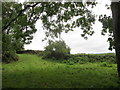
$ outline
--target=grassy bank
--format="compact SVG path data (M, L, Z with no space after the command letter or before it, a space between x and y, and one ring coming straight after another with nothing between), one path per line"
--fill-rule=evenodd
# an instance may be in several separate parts
M42 58L35 55L25 54L20 54L19 57L20 60L16 62L14 62L7 64L4 63L3 66L3 88L111 88L120 87L120 82L118 79L117 75L116 64L104 62L97 62L93 63L87 62L83 64L77 63L72 64L68 64L62 61L62 62L51 60L43 60Z

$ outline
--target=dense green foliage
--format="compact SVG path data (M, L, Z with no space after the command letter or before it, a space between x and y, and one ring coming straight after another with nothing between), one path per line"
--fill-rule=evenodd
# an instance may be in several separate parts
M102 30L101 34L104 35L108 34L106 35L108 35L109 46L109 50L111 50L115 49L114 37L113 36L113 28L112 24L113 26L112 17L111 16L101 15L99 16L99 20L102 24Z
M96 2L87 2L85 6L82 2L63 2L65 3L59 2L60 3L56 2L32 2L21 4L22 3L8 2L4 2L2 6L2 24L3 22L2 28L3 32L2 30L3 38L2 37L3 44L3 61L7 61L6 58L6 54L9 56L14 57L17 50L18 51L19 51L23 49L24 44L29 44L33 38L32 34L36 32L35 25L36 21L39 19L41 19L43 24L43 28L47 30L45 34L46 34L46 38L47 37L51 36L52 38L57 37L57 38L60 37L61 32L65 31L66 33L69 31L73 31L76 27L80 27L83 31L83 34L80 35L86 39L87 39L87 36L85 35L91 35L95 32L93 31L92 30L92 25L94 24L95 20L95 15L87 8L92 5L92 9L96 4ZM110 41L110 48L108 49L112 49L114 45L113 35L112 24L112 20L110 16L108 17L105 15L99 17L99 21L103 23L103 28L102 33L103 35L108 32L109 32L109 36L108 41ZM75 17L77 18L73 20L71 19L75 18ZM45 52L48 54L49 54L49 52ZM54 55L57 56L59 55Z
M87 39L86 35L91 35L95 32L91 30L92 28L91 26L94 24L95 20L94 14L89 10L87 8L88 6L92 6L92 7L96 5L97 4L93 2L87 2L87 5L83 5L83 3L81 2L63 2L65 3L59 2L31 2L20 4L22 3L12 2L3 2L2 5L2 31L3 37L2 39L3 43L2 43L4 47L3 48L3 61L7 61L5 56L6 52L8 54L14 53L12 55L13 58L16 53L15 52L23 49L24 44L30 44L33 38L32 34L36 32L35 24L38 19L41 19L43 24L43 28L47 30L45 34L46 34L46 37L50 37L49 36L53 38L56 37L58 38L58 36L60 37L61 32L66 31L64 32L72 31L73 28L80 27L83 31L82 37L86 38ZM74 18L75 15L77 18L76 20L71 23L68 22ZM10 40L7 43L6 38ZM9 49L6 48L11 48L11 50ZM53 18L56 17L56 19Z
M29 44L31 41L33 37L32 34L36 32L35 26L36 18L33 19L29 14L31 9L29 10L28 11L28 12L22 12L22 10L24 11L25 8L27 7L25 3L25 5L20 4L22 3L9 2L6 2L2 3L2 32L3 36L5 33L5 37L8 37L12 40L10 41L16 42L15 45L16 43L20 44L20 46L16 45L15 46L15 50L18 50L24 47L22 46L25 44ZM4 36L3 38L3 43L4 41ZM32 5L31 6L32 8ZM24 6L24 9L23 8Z
M20 59L19 61L6 64L3 63L3 73L2 77L3 81L2 80L3 88L119 88L120 86L120 82L117 76L116 64L115 64L104 62L89 63L89 62L83 64L77 63L73 65L69 65L60 61L52 60L53 59L49 60L43 59L35 55L25 54L22 54L18 55ZM98 55L98 56L102 56L103 55ZM95 56L97 57L97 55Z
M83 64L88 62L92 63L101 62L116 63L115 54L111 54L113 53L109 54L72 54L68 56L66 60L63 60L64 63L70 64L74 65L72 64L78 63Z
M18 59L15 53L15 49L13 48L15 48L14 43L15 42L11 41L11 36L9 35L4 34L3 33L2 38L4 41L2 43L2 61L5 62L9 62L18 60ZM17 43L16 42L16 44L17 44ZM19 43L18 44L19 46Z
M53 38L55 37L59 37L59 34L60 36L61 32L63 32L68 33L66 32L72 31L77 27L78 27L83 30L83 33L80 35L83 37L86 39L87 39L87 35L92 35L94 33L92 26L93 25L95 21L95 17L94 13L87 8L89 6L94 7L96 4L96 2L87 2L87 4L85 5L81 2L57 2L59 3L53 2L45 2L47 3L43 3L43 6L45 10L44 9L45 13L42 15L41 20L42 20L44 29L47 30L46 33L46 37L50 37L49 36Z
M33 37L32 34L36 32L35 25L34 25L36 21L35 17L34 20L31 15L30 15L26 12L22 12L26 10L26 5L22 5L21 3L13 2L3 2L2 5L2 47L3 45L2 50L3 55L2 53L3 61L6 62L15 61L17 60L16 55L16 51L23 50L24 46L24 44L29 44L31 41ZM28 12L30 13L31 8ZM32 8L32 5L31 6Z
M56 42L50 41L48 46L45 47L45 49L44 53L43 58L49 58L62 59L67 58L67 57L70 53L70 48L64 43L66 42L59 40L61 41L54 41Z

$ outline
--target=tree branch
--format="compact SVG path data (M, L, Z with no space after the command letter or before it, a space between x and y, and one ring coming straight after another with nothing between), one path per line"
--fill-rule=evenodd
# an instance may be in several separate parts
M19 14L14 18L6 25L2 27L2 29L3 31L7 29L11 24L13 22L24 12L30 7L34 7L40 3L41 2L37 2L37 3L31 6L32 5L27 5L24 9L20 10Z

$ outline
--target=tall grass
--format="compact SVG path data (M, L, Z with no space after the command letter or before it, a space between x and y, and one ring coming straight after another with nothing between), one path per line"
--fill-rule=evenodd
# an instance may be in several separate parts
M120 82L117 76L116 64L104 62L100 62L92 63L87 62L83 64L77 63L72 64L68 64L63 62L52 60L48 60L42 59L42 58L35 55L25 54L20 54L19 57L20 60L16 62L14 62L7 64L3 63L3 88L116 88L120 87Z

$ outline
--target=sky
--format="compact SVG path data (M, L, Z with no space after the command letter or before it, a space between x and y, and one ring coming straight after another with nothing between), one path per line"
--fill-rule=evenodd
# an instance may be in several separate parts
M109 46L109 42L107 42L108 37L107 35L105 36L101 35L102 25L99 21L96 21L95 25L93 25L93 28L95 32L92 36L89 36L88 40L86 40L82 37L81 36L81 32L82 30L78 28L73 31L71 31L66 34L67 33L62 33L61 36L62 38L65 42L71 49L71 53L73 54L80 53L98 53L96 54L103 53L110 53L114 52L114 50L112 51L108 50ZM31 44L27 45L26 45L23 47L27 50L44 50L44 47L47 46L47 42L46 41L42 42L42 39L44 39L45 35L44 31L42 27L42 23L41 20L39 20L36 22L36 26L37 32L34 34L33 35L34 37ZM97 6L93 9L93 12L98 15L104 14L109 15L111 15L111 11L106 9L105 5L107 4L110 5L110 0L96 0L99 2Z

